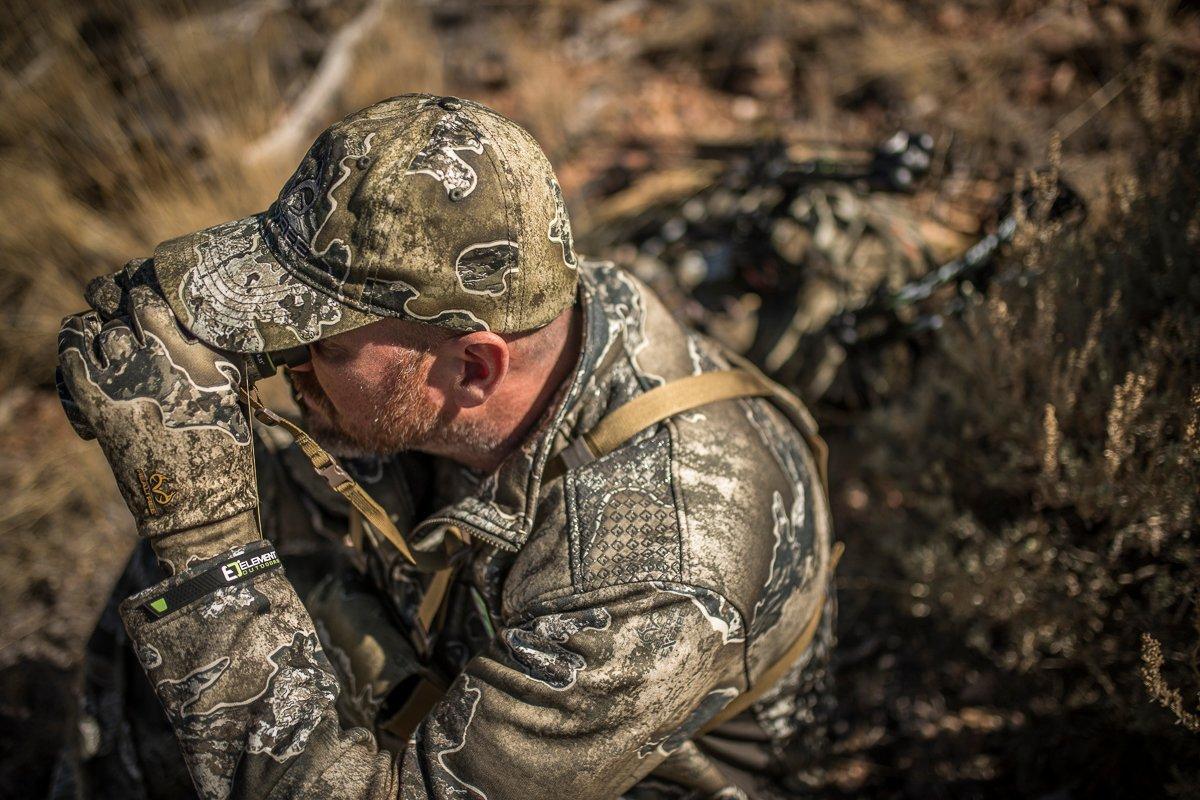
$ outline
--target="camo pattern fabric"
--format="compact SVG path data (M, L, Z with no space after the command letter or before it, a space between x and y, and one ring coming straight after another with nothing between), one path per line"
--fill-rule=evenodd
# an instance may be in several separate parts
M120 489L144 536L157 537L227 519L256 507L250 428L235 391L242 377L236 366L198 343L185 341L164 301L148 287L136 287L132 293L141 327L137 334L129 324L115 320L103 325L95 312L67 317L59 333L59 362L65 384L105 452ZM223 542L219 550L244 539Z
M177 316L196 336L211 345L236 352L268 352L302 345L391 316L462 331L524 332L543 326L572 304L575 293L578 263L563 195L549 163L536 141L516 123L481 105L457 98L411 93L381 101L330 126L317 139L269 209L261 213L199 231L160 244L154 252L154 271Z
M258 576L227 596L210 595L158 620L137 610L145 592L126 601L121 610L134 650L148 655L143 664L177 737L200 797L514 798L519 797L764 797L779 794L797 768L794 743L803 741L803 758L816 757L815 709L829 690L826 671L832 627L829 512L804 438L764 399L721 401L671 419L638 435L608 456L544 482L548 459L618 406L667 380L729 366L717 345L679 325L643 284L609 265L580 262L584 340L578 363L553 406L520 448L491 475L481 476L440 459L384 459L355 467L418 543L454 524L474 541L454 585L430 664L446 674L450 688L407 741L390 743L381 734L386 718L375 685L360 718L376 713L378 729L343 727L338 681L313 619L282 569ZM313 526L338 537L346 511L327 490L305 488L285 448L265 463L264 518L304 505ZM820 613L822 633L779 688L734 721L703 734L711 719L780 660L809 621ZM370 550L364 569L384 599L402 597L409 614L424 581L395 568L393 553ZM268 536L294 536L267 522Z
M441 117L435 125L425 146L414 155L407 168L406 174L425 174L440 182L451 200L461 200L473 192L478 182L477 172L459 155L460 151L483 154L484 144L493 145L470 117L453 111ZM420 108L432 108L438 106L436 98L426 98L420 104Z

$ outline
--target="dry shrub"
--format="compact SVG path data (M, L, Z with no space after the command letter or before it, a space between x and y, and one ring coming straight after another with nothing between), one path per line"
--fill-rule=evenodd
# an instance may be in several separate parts
M867 492L881 502L853 501L844 531L871 554L851 577L850 614L887 604L905 643L896 647L900 666L924 671L909 697L892 703L892 717L912 712L903 702L935 706L934 719L983 704L1011 727L1003 742L948 741L919 757L936 761L947 753L990 753L1001 759L987 775L956 774L964 783L1000 775L1019 795L1065 790L1072 796L1153 796L1200 785L1195 719L1200 705L1200 632L1197 628L1200 579L1200 278L1200 81L1191 75L1166 98L1159 93L1161 73L1149 67L1136 80L1140 139L1134 172L1115 181L1103 215L1081 232L1033 216L999 273L1006 276L941 333L911 392L875 412L861 429ZM849 693L872 680L862 665L849 668ZM884 723L903 732L912 722L892 718ZM883 719L850 697L867 719Z
M262 115L275 107L253 92L255 82L240 81L236 93L222 78L227 70L255 73L247 51L219 46L220 27L208 26L172 43L168 59L150 47L147 32L160 24L154 13L130 4L115 2L94 5L87 10L65 7L25 15L25 36L35 43L42 64L12 64L6 71L5 113L0 119L0 140L5 145L0 171L8 184L22 189L0 195L0 213L22 224L7 226L0 235L4 253L0 290L7 299L0 313L0 383L48 383L53 359L54 332L62 315L78 310L81 286L91 276L119 268L127 259L148 253L157 241L260 208L270 197L270 187L280 178L243 166L237 157L249 131L223 118L259 106L258 128L266 127ZM184 66L178 76L170 66Z

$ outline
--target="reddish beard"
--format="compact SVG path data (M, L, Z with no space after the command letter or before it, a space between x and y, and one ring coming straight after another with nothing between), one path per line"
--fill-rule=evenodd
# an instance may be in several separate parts
M423 392L431 362L428 352L414 351L392 365L376 385L358 385L358 390L363 397L363 407L376 410L374 418L343 415L333 404L312 371L288 373L308 432L320 443L336 455L351 457L370 455L385 455L417 448L428 440L439 424L439 409Z

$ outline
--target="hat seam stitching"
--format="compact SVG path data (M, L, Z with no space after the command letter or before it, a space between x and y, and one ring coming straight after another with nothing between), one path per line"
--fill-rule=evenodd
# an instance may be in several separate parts
M503 200L506 231L506 237L511 241L514 237L510 213L512 205L504 178L508 176L507 170L501 170L492 154L484 147L484 151L493 170L500 178L502 200ZM505 303L504 327L506 332L514 331L513 304L517 286L523 283L524 275L518 266L517 274L512 281ZM492 148L500 158L501 162L507 165L507 156L502 152L498 137L490 136ZM521 252L520 231L517 231L516 239L518 243L518 264L520 264ZM520 328L519 320L515 327Z

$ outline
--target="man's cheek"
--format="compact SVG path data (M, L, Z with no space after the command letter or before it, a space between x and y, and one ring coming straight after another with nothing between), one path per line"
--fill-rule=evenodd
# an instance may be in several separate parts
M332 380L327 383L323 382L322 387L325 391L325 395L332 406L341 413L346 413L352 410L355 403L356 391L344 379L339 381Z
M344 420L356 419L366 413L370 406L370 394L360 381L348 376L326 387L326 394L332 410L340 418Z
M326 429L332 423L335 412L331 401L316 377L310 373L295 373L290 376L293 390L294 398L300 407L306 423L310 425L317 424Z
M334 369L322 362L314 359L312 373L308 376L310 383L314 384L314 393L321 397L328 403L332 404L339 409L344 401L342 397L346 383L346 375L340 370Z

